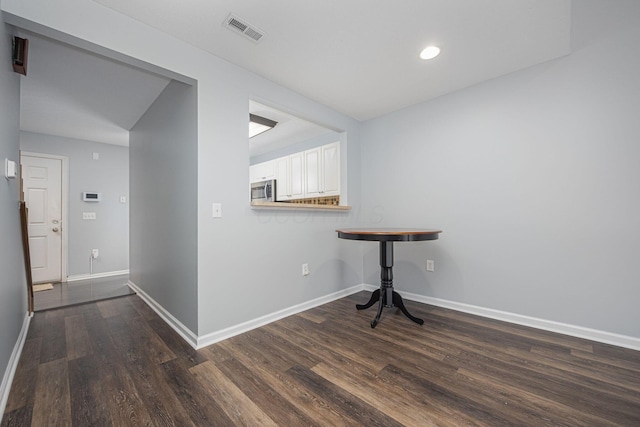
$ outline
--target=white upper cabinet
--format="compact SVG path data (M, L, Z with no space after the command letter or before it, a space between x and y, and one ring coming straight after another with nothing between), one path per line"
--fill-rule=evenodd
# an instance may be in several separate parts
M290 161L288 156L275 159L276 167L276 201L285 201L290 200L290 188L289 181Z
M290 189L291 197L294 199L304 198L304 178L305 170L303 153L296 153L289 156L291 165L289 179L290 177Z
M275 170L276 164L275 160L273 160L250 166L250 177L251 183L276 178Z
M306 173L305 174L305 197L321 197L322 185L321 187L322 179L322 160L321 162L322 151L321 147L317 147L317 148L305 151L304 154Z
M322 173L322 184L321 188L322 196L332 196L340 194L340 143L336 142L322 147L322 165L321 169Z
M251 182L276 178L276 201L287 201L299 199L340 195L340 143L336 142L327 145L296 153L267 162L251 166Z
M297 153L281 158L275 159L276 179L276 201L285 201L304 198L304 162L303 153Z
M306 169L305 180L305 198L333 196L340 194L340 160L339 153L340 149L339 142L337 142L305 151L305 165Z

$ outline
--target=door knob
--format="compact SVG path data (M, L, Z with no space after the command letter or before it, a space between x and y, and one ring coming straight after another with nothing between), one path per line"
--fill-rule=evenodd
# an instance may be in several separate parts
M58 232L59 230L59 228L57 227L55 227L53 228L52 229L53 232Z

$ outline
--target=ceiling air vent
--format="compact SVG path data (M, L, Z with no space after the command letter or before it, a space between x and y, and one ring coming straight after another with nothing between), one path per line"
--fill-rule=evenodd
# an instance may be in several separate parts
M256 27L251 25L246 21L232 14L230 14L226 19L223 25L231 31L243 36L248 39L256 43L260 42L264 35L264 33Z

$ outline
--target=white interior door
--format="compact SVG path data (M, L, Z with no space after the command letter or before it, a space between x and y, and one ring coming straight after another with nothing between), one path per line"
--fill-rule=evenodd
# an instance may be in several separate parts
M33 283L58 281L62 281L62 213L62 160L56 158L38 157L23 154L21 158L23 181L23 189L28 212L28 231Z

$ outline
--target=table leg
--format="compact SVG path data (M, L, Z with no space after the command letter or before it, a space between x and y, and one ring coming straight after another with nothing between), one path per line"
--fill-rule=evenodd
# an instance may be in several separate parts
M396 292L394 290L393 295L393 305L399 308L403 313L403 314L411 320L418 324L422 325L424 324L424 320L416 317L410 314L404 305L402 297Z
M410 314L404 305L402 297L398 293L394 291L393 284L393 242L388 242L380 241L380 248L381 285L379 289L373 292L369 300L366 304L357 304L356 308L360 310L369 308L375 304L376 300L378 301L378 308L377 313L374 319L371 323L371 328L375 328L379 321L382 313L382 308L391 308L395 307L399 308L406 317L420 325L425 324L423 320Z
M377 313L374 319L371 323L371 329L375 328L379 321L382 313L383 307L385 306L384 302L385 296L387 294L381 293L380 294L379 304L378 306Z
M370 308L372 306L377 302L379 301L380 297L380 289L378 289L373 292L372 293L369 301L365 304L356 304L356 306L357 310L361 310Z

